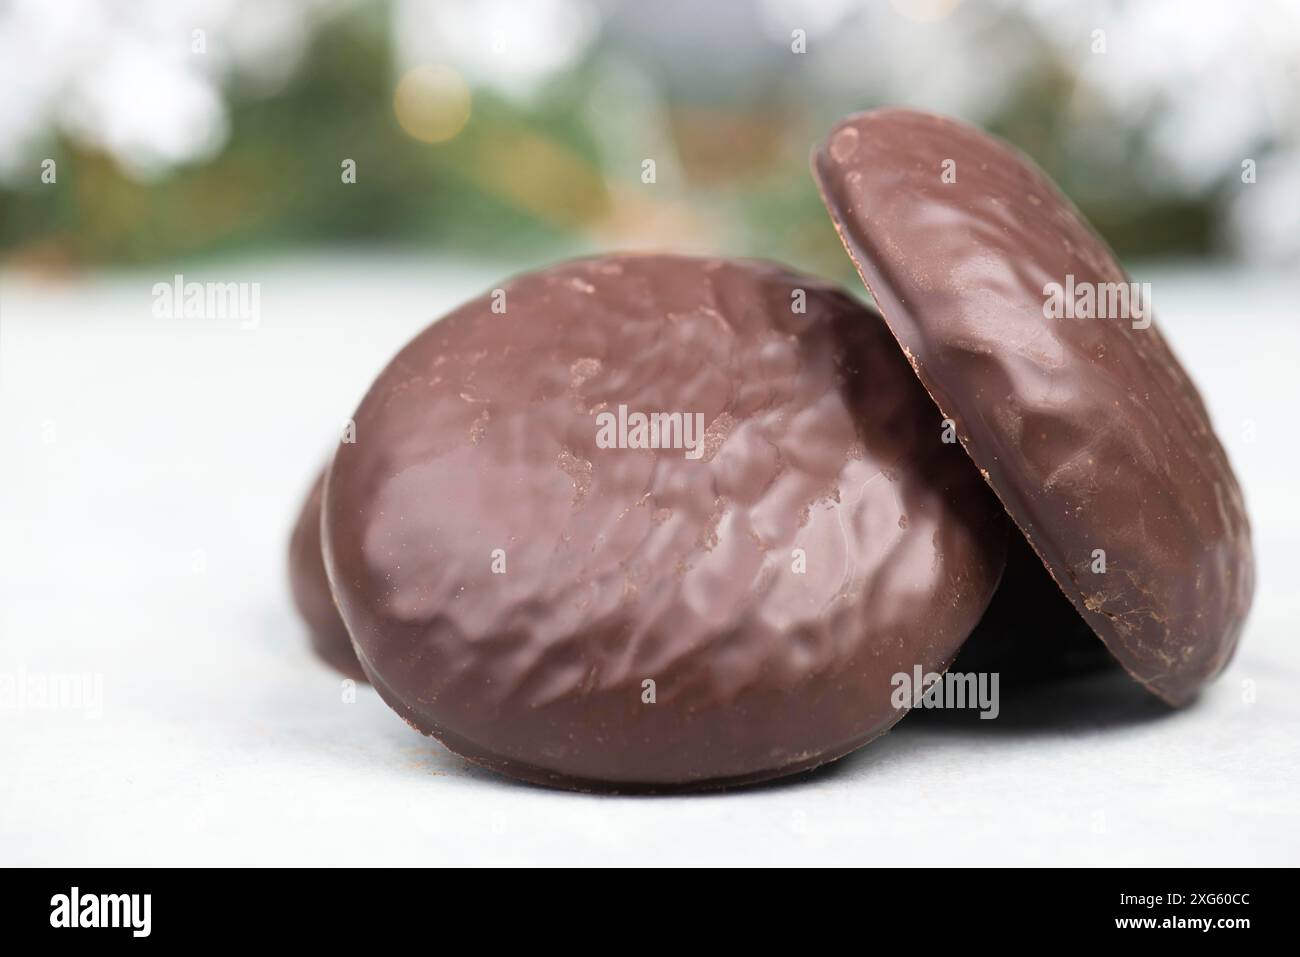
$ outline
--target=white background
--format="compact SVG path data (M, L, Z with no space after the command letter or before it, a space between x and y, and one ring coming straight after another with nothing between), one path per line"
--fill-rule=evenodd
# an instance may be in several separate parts
M1244 485L1255 528L1260 585L1242 648L1227 673L1190 708L1171 714L1118 674L1004 698L997 722L913 713L886 737L821 772L751 790L691 797L591 797L533 788L477 770L402 724L367 688L345 705L337 678L313 658L288 596L284 563L287 535L300 500L334 436L382 364L431 318L511 272L412 256L340 253L304 259L210 263L184 271L188 280L261 282L261 323L252 330L232 320L153 319L151 287L172 272L122 273L47 281L0 273L0 674L92 673L103 677L102 714L8 706L0 712L0 864L774 864L1300 864L1300 620L1297 413L1300 408L1300 284L1292 278L1230 271L1136 268L1135 279L1150 281L1163 327L1201 387Z

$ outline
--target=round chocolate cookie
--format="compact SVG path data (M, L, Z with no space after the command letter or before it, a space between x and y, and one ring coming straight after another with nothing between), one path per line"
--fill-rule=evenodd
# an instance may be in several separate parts
M312 646L319 657L345 676L362 681L366 680L356 659L347 630L335 604L326 575L321 552L321 506L325 469L313 483L295 524L290 540L288 566L290 586L295 605L307 625Z
M1040 169L1013 148L963 123L905 109L885 109L848 117L813 155L814 172L839 235L914 369L1025 536L1078 611L1132 675L1171 704L1183 704L1229 661L1250 604L1254 578L1249 526L1241 492L1195 387L1151 320L1150 295L1131 283L1111 251Z
M889 728L905 711L893 703L894 675L943 670L981 616L1002 571L1007 526L996 502L958 447L943 443L940 418L875 314L834 287L766 263L631 254L581 260L526 274L458 309L417 336L383 371L355 413L356 442L339 448L325 487L325 564L363 667L382 698L413 726L475 762L538 783L582 789L649 790L726 786L793 773L839 757Z

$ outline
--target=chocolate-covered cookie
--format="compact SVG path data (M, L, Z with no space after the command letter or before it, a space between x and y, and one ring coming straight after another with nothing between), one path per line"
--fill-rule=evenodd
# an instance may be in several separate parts
M896 674L944 670L984 610L1002 570L1007 523L962 450L943 442L940 418L875 313L828 284L763 263L633 254L581 260L526 274L463 306L415 337L382 372L355 413L356 443L340 446L326 483L323 530L328 574L364 669L382 698L412 725L476 762L533 781L574 788L646 790L725 786L793 773L841 756L889 728L904 713L891 701Z
M1025 536L1076 608L1130 673L1171 704L1183 704L1230 659L1250 604L1254 578L1249 528L1242 495L1199 394L1151 320L1150 291L1133 285L1110 250L1074 207L1030 160L995 138L957 121L903 109L884 109L850 117L838 124L812 158L815 175L840 237L916 372Z
M290 540L288 560L289 581L295 605L307 625L312 647L320 658L346 676L362 681L366 680L356 659L348 633L331 594L321 554L321 515L322 493L325 471L321 471L313 483L296 520Z

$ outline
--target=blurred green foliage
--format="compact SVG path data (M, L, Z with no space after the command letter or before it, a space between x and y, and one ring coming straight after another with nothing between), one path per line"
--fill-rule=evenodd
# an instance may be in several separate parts
M31 184L0 190L0 255L14 263L59 267L87 264L135 264L316 243L416 244L466 255L558 256L582 248L653 244L717 248L721 252L778 258L841 277L850 273L807 170L808 148L839 113L875 103L806 105L807 92L794 82L742 103L670 100L665 105L682 176L646 192L634 168L602 169L584 94L603 80L600 54L593 55L526 107L477 88L471 119L461 134L444 145L423 144L401 130L393 110L394 67L386 7L372 4L333 18L316 34L300 68L284 88L265 98L234 87L226 91L232 126L229 140L215 158L143 184L124 174L109 157L60 138L50 154L58 163L59 189ZM1212 245L1213 216L1203 203L1084 204L1086 213L1121 254L1205 253ZM1060 125L1067 84L1061 76L1045 73L1004 108L993 129L1030 153L1070 192L1075 176ZM350 158L358 165L356 184L341 182L341 162Z

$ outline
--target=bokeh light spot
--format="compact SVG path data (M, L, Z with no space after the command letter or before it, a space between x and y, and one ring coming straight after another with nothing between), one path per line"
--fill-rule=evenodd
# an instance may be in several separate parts
M451 67L443 65L421 65L407 72L398 83L394 95L394 110L400 126L411 137L426 143L440 143L454 138L464 127L470 116L472 99L470 91L460 74Z

